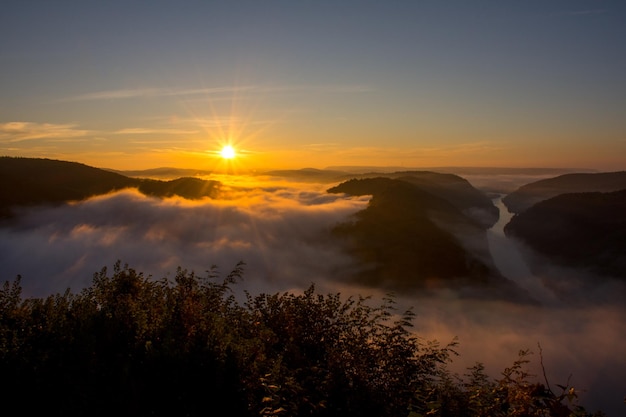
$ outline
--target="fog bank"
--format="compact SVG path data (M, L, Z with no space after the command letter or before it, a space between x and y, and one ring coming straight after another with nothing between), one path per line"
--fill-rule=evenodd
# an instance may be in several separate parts
M325 187L284 182L262 184L234 184L224 200L156 199L128 190L65 206L24 210L15 224L0 228L0 261L3 280L12 280L20 273L26 297L41 297L70 288L74 293L91 284L92 275L105 266L111 268L117 260L157 279L174 276L179 266L202 275L214 265L225 275L240 261L245 262L243 282L236 287L253 292L300 291L314 283L320 292L340 292L345 296L356 295L373 296L373 303L385 296L381 290L348 285L342 278L344 274L359 266L327 237L330 229L367 205L369 197L353 198L324 192ZM626 410L622 400L626 394L626 311L623 286L607 281L595 281L591 290L583 276L570 280L570 271L553 268L550 273L561 278L560 285L568 287L568 292L553 292L545 287L541 278L531 273L518 247L502 233L507 213L503 213L502 219L488 234L494 262L503 274L517 283L539 301L538 305L520 304L463 298L451 290L430 293L428 297L396 295L399 309L413 308L416 314L414 331L426 340L438 339L443 345L458 336L460 354L450 367L461 375L476 362L483 362L489 375L496 377L515 360L520 349L533 350L531 369L543 383L537 344L541 344L546 371L553 389L568 382L581 391L581 404L589 410L603 409L610 417L622 416Z
M20 273L25 295L39 297L70 288L75 292L90 284L93 273L120 260L135 269L156 277L173 276L179 266L202 274L216 264L222 272L228 272L240 261L246 262L245 285L281 289L308 284L326 279L336 270L349 268L352 262L329 241L327 234L330 228L367 204L367 198L349 198L312 191L303 191L281 187L273 191L251 190L244 195L233 193L228 200L212 200L192 201L181 199L161 200L147 197L135 191L128 190L66 206L51 208L36 208L24 211L16 225L0 229L0 261L4 280L12 280Z

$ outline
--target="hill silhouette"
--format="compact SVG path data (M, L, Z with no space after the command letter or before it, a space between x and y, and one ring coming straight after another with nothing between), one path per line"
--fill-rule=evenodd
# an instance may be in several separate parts
M97 195L105 194L127 188L136 188L144 194L159 197L179 196L192 199L218 196L220 183L216 181L206 181L195 178L181 178L170 181L163 181L150 179L132 178L113 172L88 166L80 163L48 159L28 158L0 157L0 186L3 191L0 202L0 218L12 217L14 207L47 204L59 204L71 201L79 201Z
M520 239L536 251L561 265L587 268L601 274L626 279L626 190L607 193L581 193L563 194L538 203L522 213L515 216L505 228L505 234Z
M485 230L497 220L498 210L487 197L462 178L455 175L422 171L408 171L388 174L382 177L356 179L350 180L328 190L332 193L346 193L352 195L374 195L368 208L358 213L353 220L337 226L333 232L333 238L340 240L365 269L358 279L362 283L409 289L444 286L501 286L506 280L499 275L490 256ZM186 177L168 181L132 177L78 163L58 160L0 157L1 184L4 191L0 208L5 218L13 215L16 207L29 205L58 204L75 201L128 188L134 188L147 195L158 197L179 196L190 199L207 197L219 199L222 183ZM277 175L310 176L318 179L342 173L320 170L306 169L295 171L275 171Z
M494 266L487 247L485 226L462 213L455 205L445 199L426 191L416 184L424 180L417 177L404 177L400 179L379 177L350 180L328 190L332 193L344 193L357 196L368 195L373 196L367 208L355 214L351 220L336 226L334 234L344 240L349 253L361 260L365 268L354 278L360 283L373 286L405 290L451 287L457 288L478 286L499 291L499 295L522 292L509 281L502 277ZM432 182L427 187L434 187Z
M381 178L399 179L417 186L417 187L449 202L466 215L486 227L490 227L497 222L499 215L498 210L486 195L471 185L466 179L454 174L428 171L400 171L387 173L365 172L356 174L338 170L305 168L297 170L277 170L264 172L263 174L306 182L334 183L346 181L352 179Z
M333 183L346 180L354 176L347 172L335 170L308 168L302 168L304 169L271 170L260 173L261 175L265 175L284 178L286 179L306 182Z
M185 177L208 176L213 172L206 170L190 169L186 169L170 167L160 167L158 168L139 170L116 170L108 169L108 171L114 172L128 177L147 178L152 178L165 180Z
M474 187L465 179L457 175L448 173L440 173L425 171L406 171L404 172L398 172L388 175L388 177L398 179L412 184L416 186L420 189L447 201L459 210L465 215L478 222L483 227L488 228L494 225L497 221L499 217L499 210L494 206L492 201L485 194Z
M502 201L511 213L521 213L540 201L546 200L561 194L572 193L599 192L607 192L618 191L626 188L626 171L619 172L597 173L578 173L566 174L551 178L541 180L524 185L512 193L508 194Z

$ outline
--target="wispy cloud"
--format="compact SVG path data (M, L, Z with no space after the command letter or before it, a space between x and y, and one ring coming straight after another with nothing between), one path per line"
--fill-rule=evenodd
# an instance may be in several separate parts
M131 99L133 98L154 96L159 94L160 89L122 89L118 90L111 90L94 92L76 96L68 97L62 101L80 101L103 100Z
M303 145L302 147L310 151L317 152L326 152L333 151L337 150L341 148L341 144L336 142L327 142L323 143L311 143Z
M351 94L358 93L364 93L373 91L373 88L365 85L351 84L292 84L294 85L272 86L257 86L254 90L263 93L299 92L340 93L347 93Z
M57 124L47 123L25 122L7 122L0 125L0 142L11 143L41 139L51 139L67 141L72 138L84 137L89 131L82 129L78 129L76 124Z
M222 94L237 94L245 92L262 94L304 91L310 92L315 91L325 93L346 93L351 94L368 92L373 90L370 87L362 85L327 84L325 85L286 85L272 86L254 85L232 86L223 86L191 89L187 88L172 89L156 88L124 89L110 90L94 92L68 97L61 101L85 101L129 99L162 97L191 96L208 96Z
M205 128L223 127L240 125L244 122L240 117L229 116L221 117L218 116L216 117L198 118L181 120L180 123L187 123Z
M419 153L424 152L435 155L446 156L457 154L481 154L502 149L504 147L495 145L493 143L486 141L474 142L462 143L448 146L434 147L414 150Z
M172 134L176 135L183 134L193 134L199 132L196 130L181 129L165 128L123 128L112 133L116 134L133 135L156 134Z
M368 146L354 147L347 147L332 143L328 143L308 144L304 146L307 150L312 151L327 152L331 150L337 155L347 159L371 159L374 154L380 160L405 159L403 160L413 159L417 160L426 159L438 160L459 155L481 155L498 151L504 149L503 147L487 141L479 141L458 144L438 146L391 147Z

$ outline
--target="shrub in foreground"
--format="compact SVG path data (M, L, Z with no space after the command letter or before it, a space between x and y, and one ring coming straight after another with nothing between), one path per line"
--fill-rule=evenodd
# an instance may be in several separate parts
M418 338L411 332L412 312L396 313L392 296L375 307L368 298L343 298L338 294L319 295L313 285L302 293L246 295L240 303L232 290L244 272L240 264L222 280L214 268L204 277L180 268L173 280L155 280L117 262L110 277L106 268L95 274L91 286L75 295L69 291L42 299L22 299L20 277L0 288L0 375L5 409L18 409L24 414L79 416L131 415L136 416L194 416L198 415L265 416L549 416L592 415L573 403L576 391L566 386L558 396L546 385L535 382L524 369L529 351L523 351L519 359L497 380L488 379L479 363L462 378L449 373L446 366L454 355L455 341L445 346Z

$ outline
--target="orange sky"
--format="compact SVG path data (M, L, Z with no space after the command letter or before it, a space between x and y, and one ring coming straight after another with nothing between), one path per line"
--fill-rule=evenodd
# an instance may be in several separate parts
M144 169L165 166L210 169L223 165L216 153L227 142L239 150L233 165L243 170L361 165L414 167L463 166L566 167L605 170L626 170L626 78L626 10L619 1L570 1L476 4L469 2L281 2L195 3L186 7L162 4L129 4L113 1L104 4L32 2L14 2L3 9L0 33L2 64L0 115L0 154L70 160L113 169Z

